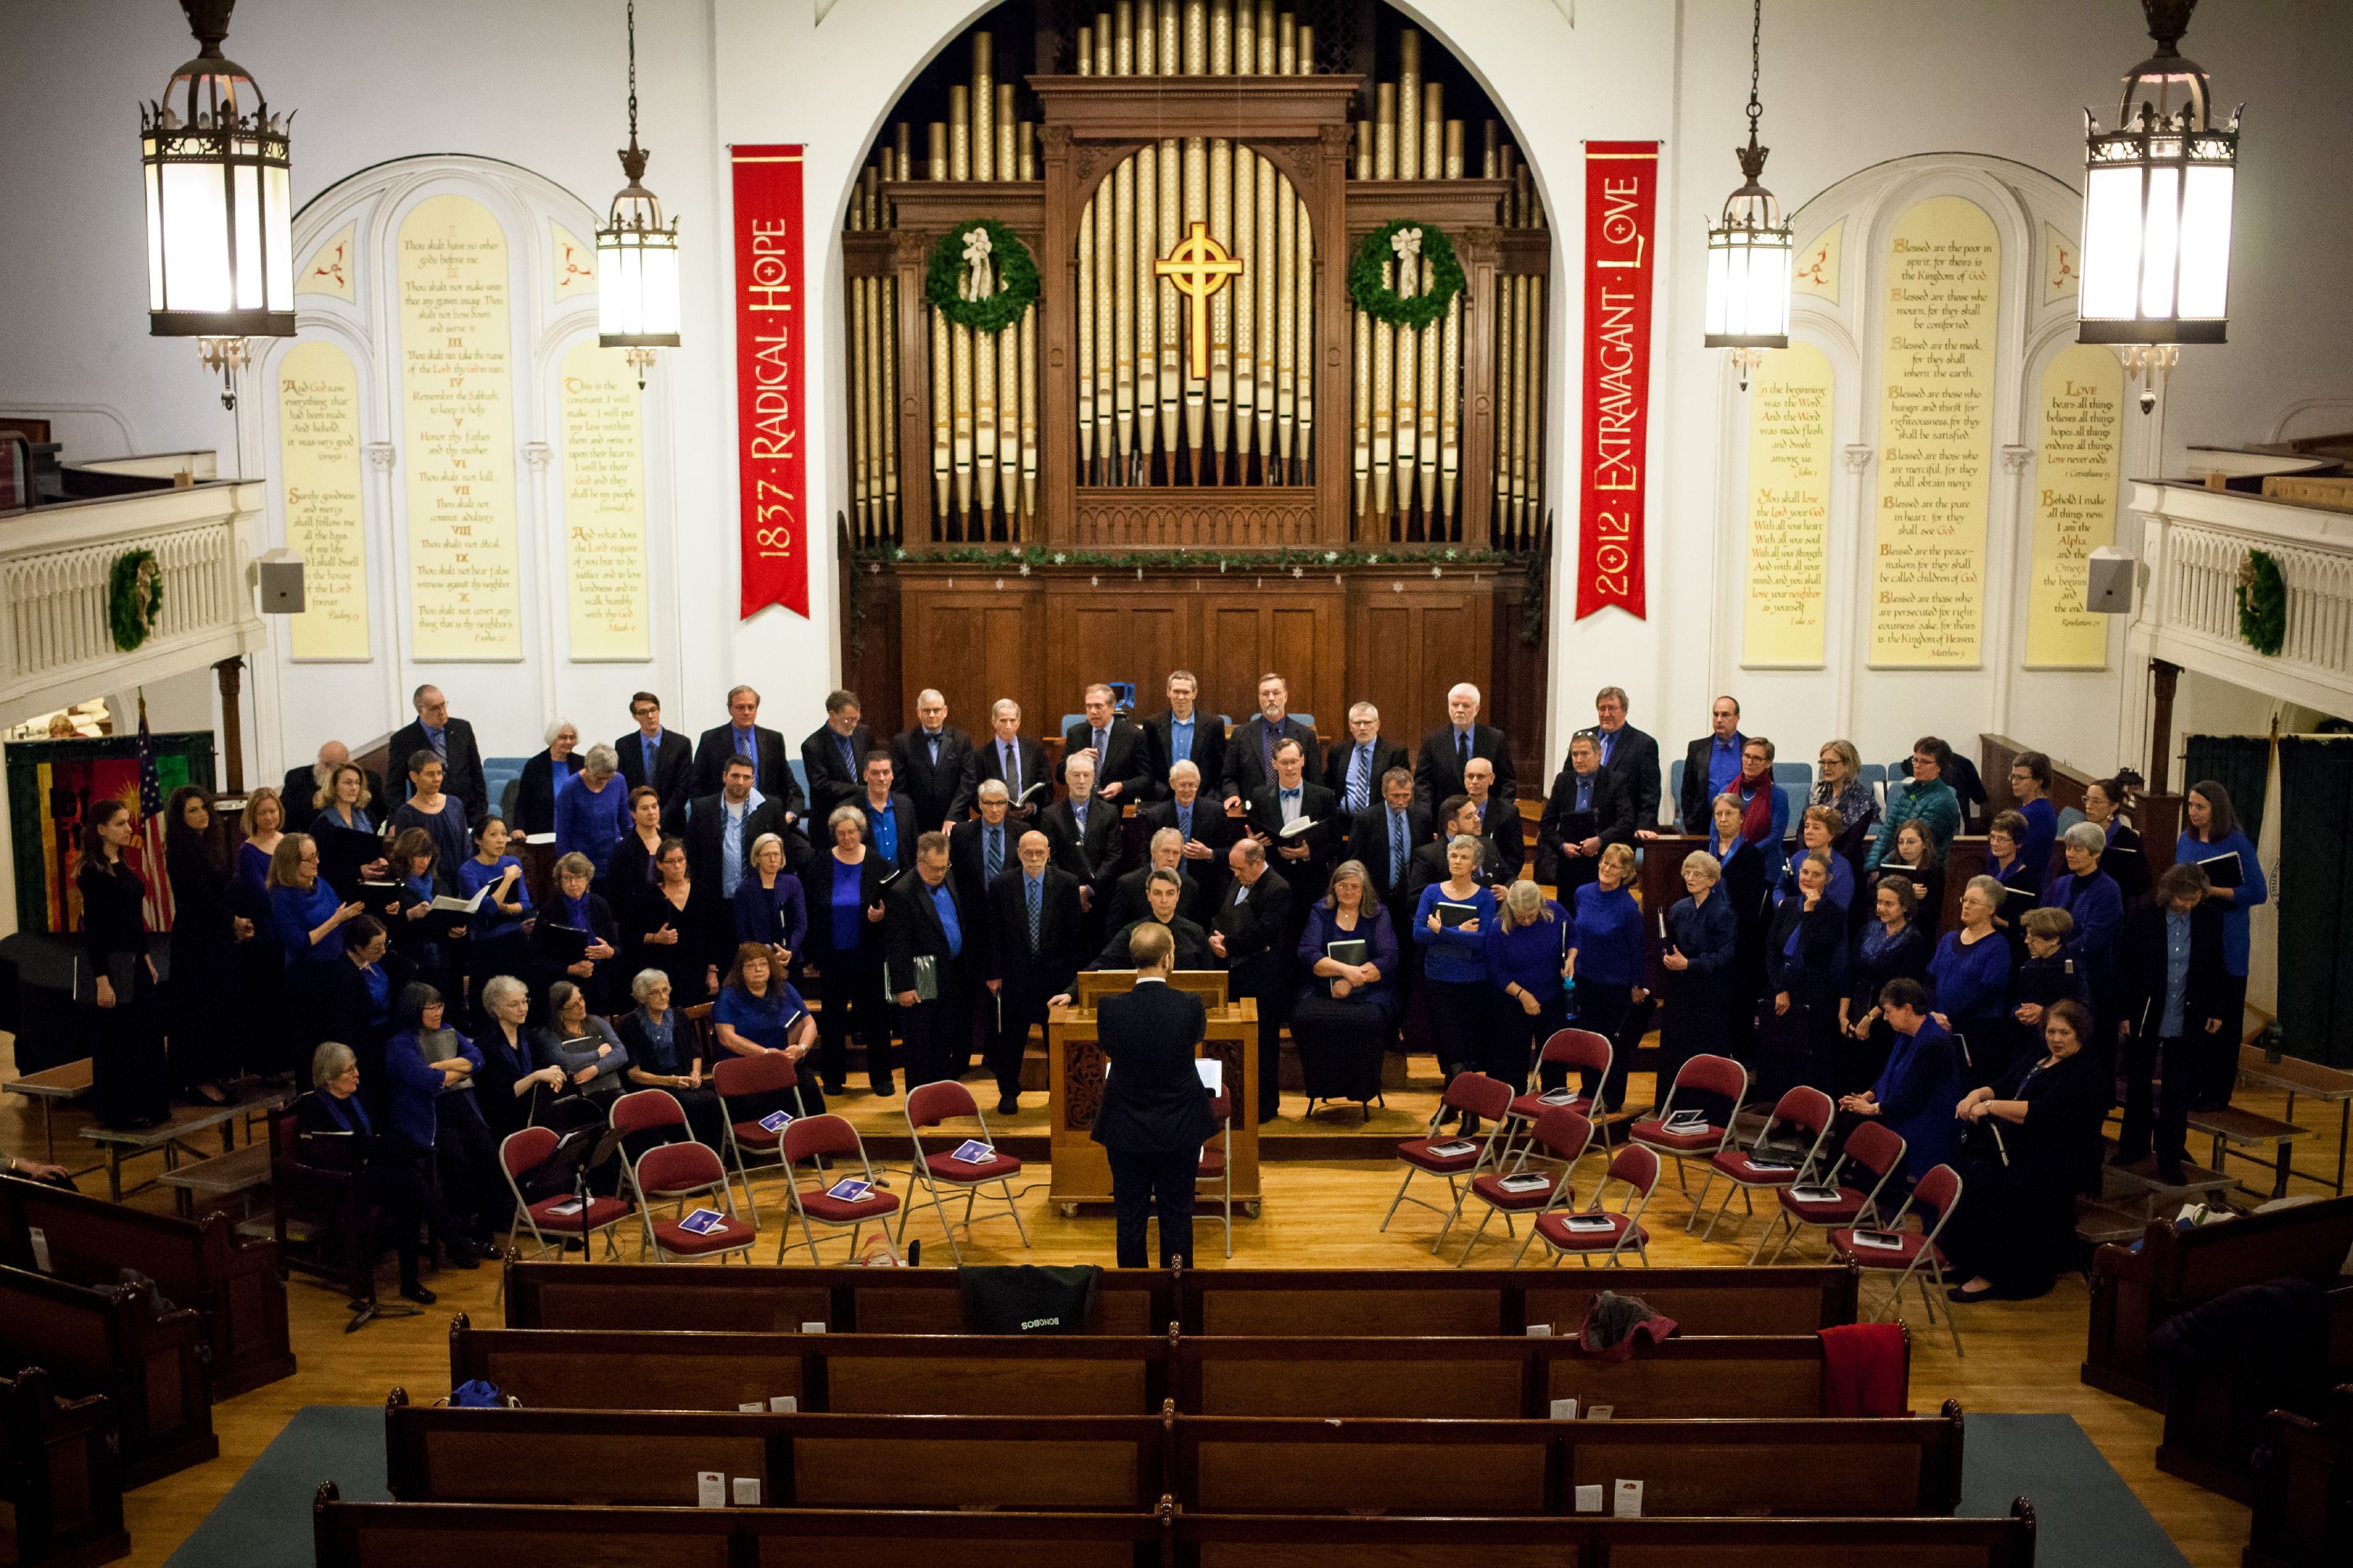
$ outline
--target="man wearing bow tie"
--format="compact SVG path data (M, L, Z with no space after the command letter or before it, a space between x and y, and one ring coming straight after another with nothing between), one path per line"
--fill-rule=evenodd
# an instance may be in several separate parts
M955 822L950 812L973 745L966 732L947 723L948 706L941 692L926 688L915 698L915 725L894 736L891 746L895 778L915 806L918 821L927 828L936 825L951 832Z
M1323 896L1332 854L1343 827L1334 792L1321 785L1304 780L1305 751L1296 741L1286 739L1275 748L1273 781L1250 795L1247 818L1249 833L1261 844L1291 889L1290 911L1295 924L1291 936L1295 939L1310 900ZM1286 837L1285 828L1303 821L1313 824Z
M1339 800L1341 810L1351 819L1380 801L1383 778L1390 768L1409 766L1404 747L1387 741L1380 733L1380 714L1370 702L1358 702L1348 710L1348 740L1327 753L1321 781Z

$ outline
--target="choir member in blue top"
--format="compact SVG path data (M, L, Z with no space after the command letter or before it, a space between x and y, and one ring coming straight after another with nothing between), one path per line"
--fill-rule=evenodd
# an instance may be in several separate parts
M1831 869L1825 894L1834 909L1843 912L1851 909L1855 885L1853 863L1836 848L1846 824L1842 816L1835 807L1817 805L1808 807L1800 816L1799 853L1791 860L1778 885L1777 903L1798 895L1798 868L1806 854L1820 850L1829 854Z
M269 877L270 916L285 959L290 1038L295 1060L306 1060L324 1039L333 966L343 955L345 924L364 912L359 902L342 903L319 876L320 862L316 843L307 833L283 835L273 852Z
M2058 826L2056 808L2049 798L2052 777L2052 762L2044 753L2030 750L2018 753L2010 766L2008 781L2016 810L2023 820L2024 830L2016 845L2033 879L2031 885L2037 891L2049 873Z
M1878 997L1887 982L1899 978L1923 981L1931 954L1929 933L1915 920L1916 892L1910 878L1892 874L1879 878L1874 890L1873 916L1855 936L1850 967L1852 977L1848 1000L1841 1005L1840 1022L1847 1041L1839 1056L1833 1087L1840 1096L1855 1092L1874 1082L1893 1044L1893 1033L1880 1012Z
M1883 989L1877 1004L1894 1034L1894 1044L1879 1077L1869 1090L1841 1098L1839 1107L1852 1117L1878 1118L1906 1141L1903 1179L1912 1182L1939 1163L1949 1163L1957 1156L1958 1139L1954 1110L1962 1093L1962 1072L1951 1035L1928 1014L1926 991L1916 981L1897 979Z
M1486 934L1486 960L1490 982L1497 993L1493 1002L1493 1025L1486 1033L1480 1069L1520 1089L1527 1084L1535 1054L1565 1022L1567 954L1576 944L1576 931L1567 912L1530 880L1510 883L1500 903L1496 922Z
M2188 827L2178 837L2175 863L2198 863L2209 874L2208 898L2222 909L2222 951L2229 989L2221 1001L2225 1025L2213 1050L2201 1053L2192 1086L2192 1105L2202 1109L2227 1105L2235 1083L2238 1039L2242 1032L2250 957L2250 908L2268 901L2268 885L2253 842L2241 825L2228 792L2219 781L2203 780L2192 785L2184 803ZM2228 867L2207 863L2232 853L2237 855L2237 886L2223 885L2218 874Z
M1458 1072L1475 1069L1481 1056L1481 1040L1488 1026L1489 992L1483 934L1498 914L1493 891L1475 879L1484 855L1484 841L1469 834L1456 834L1445 846L1449 876L1424 888L1416 906L1413 938L1422 950L1429 1015L1440 1065L1448 1081ZM1467 906L1470 913L1450 925L1438 906L1441 904ZM1476 1118L1464 1117L1464 1131L1475 1130Z
M506 853L510 833L502 820L492 815L471 828L472 853L454 868L455 895L468 899L489 888L470 921L461 956L477 1019L488 1016L483 987L497 975L522 976L529 972L529 951L522 924L533 909L518 859Z
M584 854L596 873L602 876L617 846L629 828L626 787L619 782L617 756L610 746L600 743L589 747L584 768L558 789L554 802L555 846L559 854Z
M1784 871L1784 846L1788 826L1789 802L1773 782L1774 744L1765 736L1746 736L1742 750L1740 775L1725 792L1736 797L1742 808L1741 835L1758 849L1764 871L1764 886L1770 888L1778 886Z
M749 856L750 866L733 900L733 930L736 943L757 942L768 946L776 963L790 966L805 946L808 926L806 893L800 878L785 870L785 847L779 834L764 833L754 842Z
M386 874L397 887L390 910L383 916L392 935L394 948L414 969L419 980L454 994L459 980L454 968L456 945L461 944L467 929L461 925L451 927L448 942L427 934L431 903L443 885L456 886L455 879L440 877L436 872L437 850L430 837L417 829L405 830L393 842Z
M242 819L243 841L233 852L234 874L227 899L234 913L252 923L251 938L239 943L237 948L248 1007L246 1068L262 1075L308 1070L308 1064L296 1055L285 1004L287 955L277 932L271 907L269 876L272 855L283 835L284 806L277 791L265 786L248 792Z
M432 1305L437 1298L420 1281L419 1223L448 1247L453 1267L478 1269L481 1253L456 1223L426 1175L422 1158L406 1138L382 1134L360 1096L362 1075L354 1052L339 1042L319 1045L309 1066L313 1090L295 1101L296 1127L313 1162L353 1172L361 1198L383 1213L397 1250L401 1297L422 1305Z
M2110 779L2094 781L2084 788L2084 819L2101 827L2108 842L2102 858L2102 868L2116 881L2128 906L2147 895L2152 880L2142 838L2125 818L2132 793L2144 782L2137 772L2127 769Z
M1657 1097L1662 1104L1684 1064L1695 1054L1722 1054L1729 1030L1729 1014L1736 1004L1745 1012L1746 997L1735 998L1729 988L1738 940L1738 920L1722 885L1726 863L1704 849L1686 854L1680 872L1687 895L1664 915L1662 966L1666 971ZM1713 1119L1720 1119L1730 1108L1685 1097L1676 1105L1707 1110Z
M870 1085L877 1095L889 1096L896 1088L890 1054L890 1013L879 996L883 983L883 883L891 871L866 845L864 815L854 804L837 807L826 821L832 848L812 857L800 872L807 913L806 954L818 965L820 991L818 1068L827 1094L839 1095L848 1088L848 1044L853 1033L866 1044Z
M633 1086L663 1088L680 1102L698 1139L717 1150L724 1146L726 1110L716 1096L697 1035L690 1024L681 1033L681 1013L673 1004L673 989L666 972L649 967L634 975L629 991L637 1006L616 1023L616 1032L631 1062L625 1074Z
M1993 913L2002 886L1996 878L1981 875L1969 880L1960 900L1961 928L1942 937L1928 969L1928 985L1936 1022L1956 1034L1970 1071L1987 1081L2000 1075L2009 1064L2015 1041L2007 1022L2012 960L2009 943L1993 927Z
M1772 1104L1785 1090L1801 1084L1824 1088L1831 1082L1840 1035L1839 1013L1845 980L1846 919L1843 912L1828 895L1833 868L1844 862L1826 846L1807 851L1796 861L1797 891L1779 904L1766 937L1767 990L1757 1010L1760 1046L1756 1075L1758 1100Z
M1296 954L1303 982L1289 1018L1311 1111L1317 1100L1357 1100L1368 1119L1370 1102L1380 1094L1381 1069L1398 1013L1399 948L1387 912L1374 895L1365 863L1345 859L1334 868L1325 895L1309 906ZM1361 941L1365 951L1356 958L1334 958L1334 944Z
M1765 933L1771 910L1767 899L1773 882L1767 876L1763 850L1746 835L1746 809L1738 794L1728 791L1715 800L1709 852L1722 869L1715 898L1725 904L1735 924L1736 939L1732 963L1722 982L1727 1033L1708 1050L1746 1061L1754 1035L1753 1000L1762 991L1765 980Z
M499 1162L497 1147L479 1105L473 1076L482 1066L481 1054L463 1033L446 1026L444 999L435 986L414 981L403 988L393 1007L393 1033L385 1044L387 1075L403 1084L410 1061L420 1062L441 1078L430 1096L435 1131L433 1146L445 1200L478 1245L490 1248L512 1212L512 1194ZM417 1092L423 1093L424 1079L417 1078Z
M2069 912L2073 927L2063 951L2084 978L2094 1000L2094 1015L2103 1047L2113 1032L2116 1015L2113 955L2124 916L2124 900L2116 882L2101 869L2100 861L2107 842L2104 829L2088 821L2073 824L2060 838L2069 873L2045 885L2044 905Z
M798 1067L815 1044L816 1025L801 997L776 969L765 946L747 942L740 946L717 996L712 1016L715 1040L721 1048L736 1055L753 1056L776 1051ZM797 1104L792 1089L769 1097L755 1097L740 1113L731 1106L730 1115L751 1120L782 1107L798 1114L819 1115L826 1111L825 1093L811 1074L804 1072L797 1075Z
M1991 819L1987 834L1989 870L2003 892L1997 901L1994 925L2005 937L2015 962L2022 954L2022 916L2039 904L2044 881L2041 869L2025 856L2021 849L2029 827L2023 816L2016 810L2003 810Z
M1635 854L1627 844L1605 844L1596 866L1596 881L1577 890L1573 897L1573 945L1567 956L1577 1025L1610 1040L1613 1054L1607 1083L1598 1084L1587 1074L1579 1092L1589 1100L1599 1096L1596 1113L1621 1107L1632 1049L1620 1039L1630 1009L1647 997L1642 913L1630 890L1637 865Z

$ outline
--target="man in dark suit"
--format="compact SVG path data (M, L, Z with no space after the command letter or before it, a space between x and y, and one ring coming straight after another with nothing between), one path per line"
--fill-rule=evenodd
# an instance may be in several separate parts
M1345 856L1365 864L1378 902L1388 910L1403 948L1412 906L1406 897L1414 853L1432 840L1430 814L1415 800L1412 776L1401 764L1388 770L1381 778L1381 799L1351 820Z
M789 768L784 738L779 732L755 724L762 698L751 686L738 684L726 694L730 722L707 730L700 736L694 751L692 793L697 797L718 793L728 760L736 755L751 758L754 768L754 787L766 799L776 801L786 822L798 822L807 812L805 796Z
M1229 816L1241 816L1250 795L1272 780L1274 747L1284 739L1296 740L1302 747L1307 772L1314 773L1319 768L1320 752L1314 733L1304 724L1287 715L1288 684L1279 673L1262 675L1258 687L1259 714L1235 729L1228 738L1221 791Z
M1486 758L1493 767L1493 792L1507 801L1515 799L1515 783L1509 740L1501 729L1476 722L1482 697L1477 687L1464 682L1451 688L1447 695L1449 722L1425 735L1415 764L1416 795L1425 809L1434 810L1446 797L1465 792L1464 768L1472 758Z
M1228 965L1229 998L1252 997L1258 1000L1259 1047L1258 1121L1268 1122L1280 1111L1280 1033L1290 1000L1289 959L1297 941L1292 920L1290 886L1282 876L1271 874L1264 847L1253 837L1239 840L1228 853L1231 877L1211 927L1211 953ZM1229 1086L1238 1097L1241 1086Z
M952 819L962 819L976 800L979 785L987 779L998 779L1008 785L1011 814L1018 822L1035 821L1039 806L1036 800L1025 805L1022 797L1041 783L1051 783L1042 746L1020 735L1022 715L1019 705L1009 699L1000 699L991 707L991 736L976 744L966 760L963 780L948 812Z
M631 695L630 711L638 727L613 742L626 789L651 787L660 798L662 831L675 835L683 829L692 792L691 748L684 736L662 726L660 699L650 692L640 691Z
M417 751L430 750L444 762L443 791L464 803L470 827L487 819L489 801L480 750L469 722L449 715L447 699L437 686L424 685L416 689L412 700L417 718L393 734L388 749L388 769L396 796L382 796L385 815L414 792L409 779L409 760Z
M854 694L839 688L826 697L827 722L800 742L800 754L807 774L810 814L822 824L837 807L854 802L861 792L864 758L876 748L870 729L861 721L861 705Z
M1634 819L1630 802L1620 793L1616 780L1600 764L1600 741L1592 732L1580 732L1571 738L1568 764L1556 779L1538 828L1536 881L1556 885L1559 900L1566 906L1574 890L1596 880L1600 852L1608 843L1632 843Z
M1323 895L1335 846L1340 842L1345 826L1334 791L1304 779L1304 752L1294 740L1286 739L1278 746L1274 759L1276 779L1250 795L1246 821L1250 832L1265 845L1293 894L1291 912L1295 927L1303 927L1309 902ZM1292 837L1282 836L1285 826L1303 820L1314 824Z
M314 765L299 766L287 771L280 796L285 817L283 832L307 832L318 810L313 799L323 789L334 769L351 763L348 747L341 741L331 740L320 746ZM385 798L384 781L375 773L363 768L364 784L369 800L365 809L379 822L388 815L393 804Z
M1190 671L1176 670L1167 679L1168 710L1144 723L1145 767L1154 797L1166 800L1170 793L1170 773L1176 762L1190 760L1198 767L1198 778L1215 789L1223 778L1227 740L1223 724L1216 715L1200 713L1197 707L1198 681Z
M999 1092L998 1113L1009 1115L1018 1111L1022 1061L1032 1024L1042 1027L1056 999L1066 1000L1084 956L1079 882L1051 862L1051 847L1043 832L1033 829L1021 835L1017 865L1002 874L988 886L985 906L988 933L985 968L987 990L994 994L996 1013L986 1061Z
M1175 828L1159 828L1150 832L1146 864L1119 875L1112 888L1104 928L1114 933L1130 922L1152 916L1145 883L1154 869L1166 869L1177 876L1180 887L1176 915L1191 919L1199 906L1200 885L1187 874L1183 857L1184 842Z
M1662 792L1659 750L1655 738L1627 723L1629 702L1624 689L1613 685L1602 687L1596 696L1597 725L1593 728L1600 749L1601 766L1614 779L1619 796L1627 801L1635 829L1656 832Z
M1008 818L1007 789L1000 780L990 779L980 786L977 800L978 817L960 821L949 832L951 872L963 907L984 908L988 885L1016 864L1021 829ZM992 934L985 923L972 936L984 965Z
M899 878L885 896L884 945L887 982L892 992L905 1049L908 1087L956 1076L965 1064L971 1041L966 985L969 920L948 879L948 836L929 831L918 838L914 875Z
M1196 905L1196 918L1208 916L1223 889L1226 852L1240 832L1240 824L1225 816L1220 802L1202 787L1207 775L1197 764L1182 759L1171 767L1167 779L1169 797L1145 807L1138 813L1148 832L1174 828L1180 835L1183 869L1201 890L1201 902Z
M1433 883L1445 881L1451 874L1446 852L1452 837L1465 835L1479 839L1483 846L1482 863L1474 876L1481 885L1493 885L1505 881L1501 853L1494 841L1482 832L1477 814L1467 795L1451 797L1442 806L1445 826L1434 841L1417 849L1408 874L1406 907L1409 922L1423 891Z
M1499 794L1494 788L1493 763L1474 756L1464 769L1464 794L1478 816L1481 834L1493 845L1503 868L1502 882L1515 880L1526 858L1526 826L1516 800Z
M913 864L914 846L922 828L913 802L905 795L894 792L892 765L889 753L878 749L866 754L864 761L864 789L856 801L867 819L866 836L868 846L881 853L890 870L905 870Z
M2154 1150L2160 1179L2178 1185L2183 1179L2188 1119L2204 1054L2237 1056L2237 1019L2226 1017L2231 991L2223 955L2223 920L2206 875L2196 864L2177 863L2158 877L2152 900L2128 914L2116 949L2120 1001L2117 1028L2126 1082L2123 1122L2112 1163L2128 1166ZM2152 1117L2152 1078L2162 1079Z
M1098 1037L1103 1055L1118 1070L1107 1075L1091 1136L1105 1149L1113 1174L1117 1266L1146 1266L1145 1226L1155 1202L1158 1209L1162 1268L1191 1263L1193 1206L1200 1150L1218 1130L1208 1093L1193 1063L1206 1033L1206 1012L1198 997L1168 987L1174 944L1166 927L1139 927L1129 946L1138 973L1132 991L1103 997L1098 1008Z
M1082 754L1070 759L1064 774L1069 795L1045 807L1039 822L1050 842L1054 862L1080 883L1083 907L1092 914L1105 905L1124 846L1120 808L1093 795L1094 775L1092 759ZM1099 918L1089 921L1091 939L1100 924Z
M1349 819L1380 802L1383 779L1391 768L1410 766L1405 748L1382 737L1378 709L1370 702L1358 702L1348 710L1349 740L1332 748L1324 761L1320 782L1338 799L1341 811Z
M754 785L754 769L748 758L735 758L723 770L721 790L695 800L690 805L685 838L691 874L698 885L718 890L723 900L731 898L748 867L751 847L764 832L784 832L780 803L763 797Z
M946 722L949 711L943 694L927 688L915 697L916 725L893 737L891 746L895 778L915 806L918 819L927 830L936 825L945 832L955 825L950 810L960 788L965 762L972 749L969 735Z
M1740 707L1736 698L1720 694L1711 705L1711 733L1688 744L1678 800L1680 831L1687 834L1706 835L1712 829L1713 800L1739 778L1746 737L1739 730Z
M1082 695L1083 719L1067 728L1064 735L1063 767L1082 749L1095 752L1097 797L1118 805L1145 797L1151 784L1142 734L1136 726L1116 715L1113 694L1108 685L1098 683L1088 686Z

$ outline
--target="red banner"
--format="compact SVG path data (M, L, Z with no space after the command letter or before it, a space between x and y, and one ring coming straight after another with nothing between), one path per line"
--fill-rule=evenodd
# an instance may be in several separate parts
M1582 436L1579 453L1580 535L1576 618L1581 620L1609 605L1646 616L1645 532L1646 444L1658 157L1656 142L1587 143L1583 316Z
M734 270L742 581L740 618L747 619L772 603L807 618L809 602L803 406L806 397L804 334L813 294L802 271L803 149L800 145L739 145L732 148L735 265Z

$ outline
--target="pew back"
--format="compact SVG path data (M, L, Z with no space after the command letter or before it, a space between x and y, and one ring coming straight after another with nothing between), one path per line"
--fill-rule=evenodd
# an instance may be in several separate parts
M0 1266L0 1374L34 1363L47 1368L60 1387L71 1394L101 1393L111 1402L121 1434L124 1484L132 1487L216 1456L218 1444L212 1431L210 1393L203 1360L205 1325L197 1313L183 1307L157 1313L153 1291L124 1287L87 1287L32 1272Z
M0 1560L20 1568L47 1563L79 1565L101 1563L127 1553L114 1418L111 1403L100 1394L66 1402L57 1399L47 1372L35 1366L12 1378L0 1378Z

